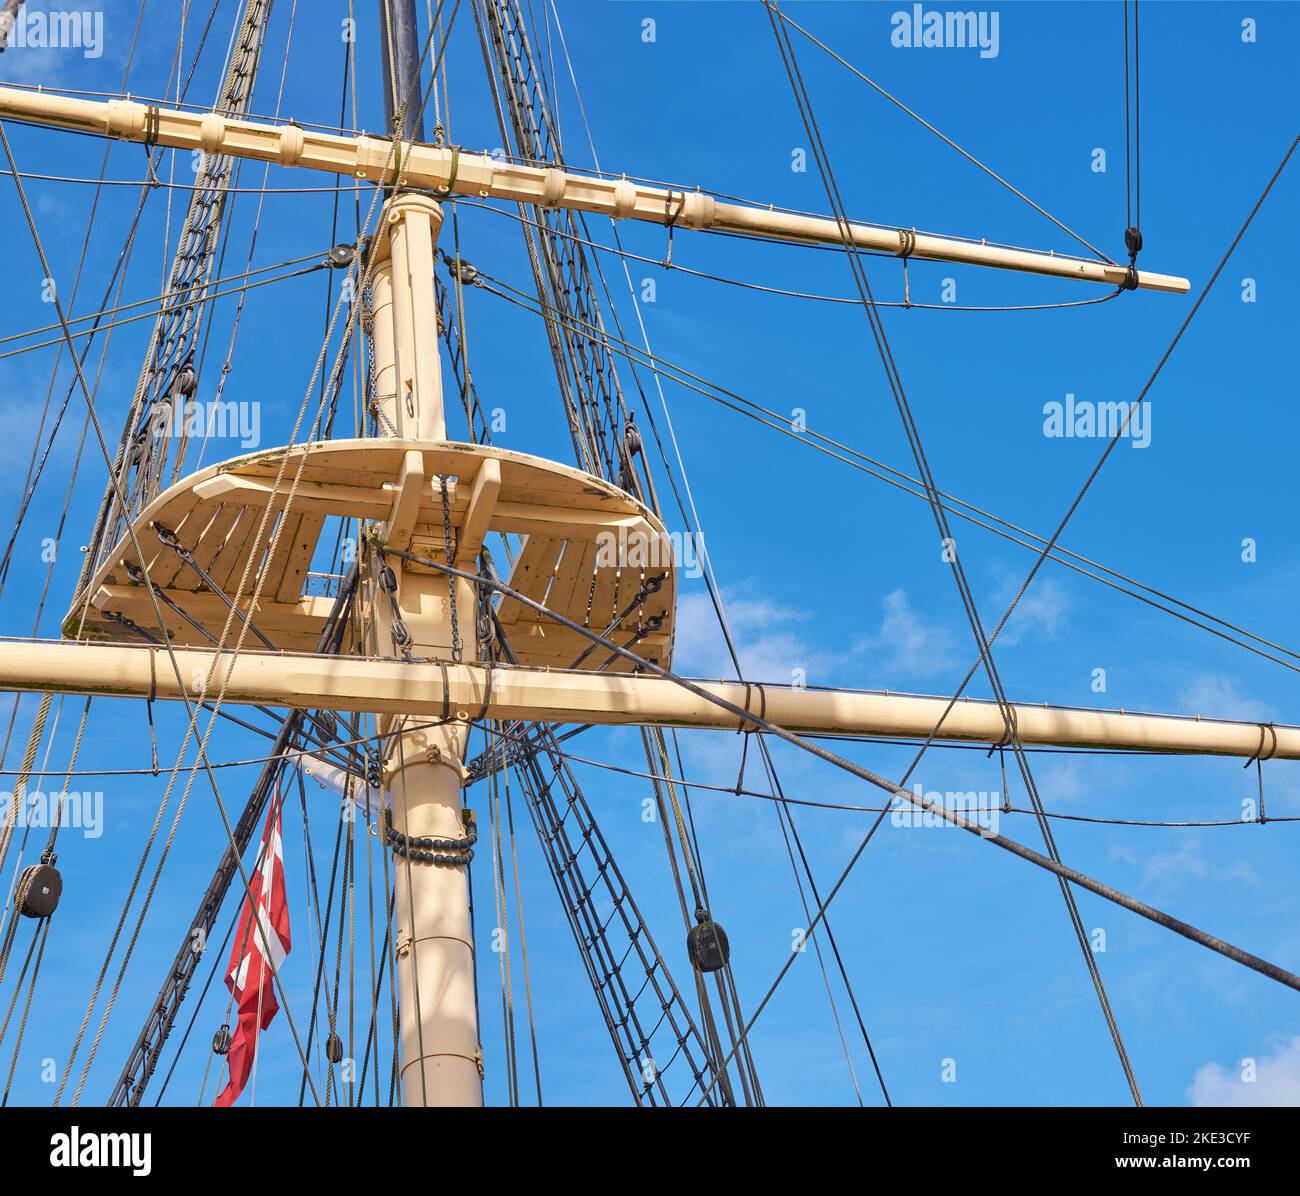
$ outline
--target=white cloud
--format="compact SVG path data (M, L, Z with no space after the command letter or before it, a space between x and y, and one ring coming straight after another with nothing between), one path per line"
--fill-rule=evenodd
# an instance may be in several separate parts
M749 581L723 595L723 606L746 679L790 683L794 669L803 669L805 681L816 684L827 657L802 633L802 625L808 621L808 613L782 604L762 594L754 582ZM735 670L708 594L690 593L679 598L675 627L674 663L679 672L706 677L735 677Z
M912 608L903 589L896 589L883 600L885 614L878 634L859 639L853 646L855 652L873 653L880 670L917 677L929 676L943 671L950 664L955 645L952 632L944 625L929 621Z
M1080 798L1097 794L1101 784L1095 771L1088 771L1078 758L1071 757L1063 758L1049 757L1045 760L1033 760L1032 764L1037 788L1047 808L1065 805Z
M1127 844L1116 844L1109 849L1108 858L1125 863L1140 871L1140 886L1145 890L1168 892L1177 885L1192 882L1199 887L1258 883L1259 875L1254 865L1246 860L1212 856L1206 851L1203 838L1191 832L1181 831L1173 846L1160 850L1136 850Z
M1189 1103L1196 1107L1255 1107L1300 1106L1300 1034L1273 1054L1252 1060L1240 1060L1234 1067L1226 1068L1215 1062L1208 1063L1198 1069L1186 1094ZM1245 1078L1252 1073L1253 1064L1253 1083Z
M1207 717L1266 722L1276 718L1270 705L1242 695L1230 678L1217 675L1202 675L1194 679L1183 691L1179 699L1180 709L1190 714L1197 714Z
M994 645L1014 646L1031 637L1054 638L1065 624L1071 609L1071 599L1065 588L1051 577L1036 578L1020 600ZM994 604L994 609L982 613L988 635L992 633L996 621L1014 596L1015 590L1008 588Z

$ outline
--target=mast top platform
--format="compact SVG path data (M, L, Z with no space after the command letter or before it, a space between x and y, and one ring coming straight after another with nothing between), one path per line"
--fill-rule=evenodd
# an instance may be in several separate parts
M122 641L131 623L156 636L158 619L144 578L155 588L170 640L176 647L211 647L230 623L225 646L233 647L242 629L225 602L229 597L277 650L313 652L332 606L332 595L311 593L309 572L329 518L356 519L385 543L439 563L447 562L443 493L455 567L472 570L489 530L526 536L509 578L512 587L621 644L635 639L635 652L666 667L671 663L676 589L672 543L661 521L634 498L606 480L558 463L494 446L384 438L316 442L256 452L201 469L159 495L136 517L132 530L145 559L143 571L131 534L124 535L97 568L63 622L64 637ZM591 642L508 598L496 611L519 663L552 668L579 668L627 670L622 658L606 665L607 652L587 652ZM435 573L434 569L402 561L405 571ZM264 646L245 632L243 646L260 651ZM168 545L173 534L185 552Z

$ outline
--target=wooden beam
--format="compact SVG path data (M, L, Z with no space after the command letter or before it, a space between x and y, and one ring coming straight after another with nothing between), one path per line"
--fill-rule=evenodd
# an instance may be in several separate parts
M425 482L423 455L417 450L408 450L404 454L388 517L385 538L393 547L404 551L409 547L421 504L421 492Z
M984 266L1118 286L1126 282L1128 266L988 244L981 240L929 235L905 228L850 223L844 231L836 219L721 201L697 189L662 188L624 178L605 178L505 161L460 149L337 134L199 112L187 112L125 100L90 101L0 86L0 116L117 138L308 168L386 185L401 175L408 187L476 197L500 199L551 208L568 208L687 229L706 229L814 244L841 244L845 235L859 248L918 259ZM1146 271L1136 271L1137 288L1177 293L1189 291L1188 279Z
M501 486L500 464L494 459L490 458L484 461L476 475L458 539L456 564L463 568L477 556L492 522Z
M738 729L737 717L665 678L499 666L489 671L478 665L244 651L224 654L213 675L231 703L404 714L438 719L446 706L455 719L497 718L533 721ZM1121 749L1273 759L1300 759L1300 727L1087 709L1018 704L1013 707L1021 740L1026 744ZM948 704L943 698L700 681L703 690L795 732L920 738L929 734ZM159 699L179 699L180 693L169 654L160 648L93 644L7 641L0 650L0 690L40 691L145 697L154 689ZM989 743L1002 741L1006 730L1000 708L991 702L957 701L936 738ZM214 652L191 648L174 651L182 679L206 675Z

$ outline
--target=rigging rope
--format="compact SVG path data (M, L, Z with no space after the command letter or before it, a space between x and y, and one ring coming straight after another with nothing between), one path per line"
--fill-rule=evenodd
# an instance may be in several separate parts
M804 445L916 497L926 498L920 480L813 429L794 430L781 414L667 360L611 335L615 349L635 364L639 360L654 373ZM1179 619L1295 671L1300 671L1300 665L1292 664L1198 621L1199 617L1300 661L1300 652L1288 648L1083 555L1053 543L1048 554L1053 561ZM1035 549L1049 542L1043 537L940 489L939 495L947 512L1021 546ZM480 272L483 292L523 307L534 301L499 280ZM1187 611L1187 615L1128 589L1110 577ZM1109 576L1100 576L1084 566L1099 570Z
M1131 61L1129 39L1129 0L1122 0L1124 29L1124 66L1126 219L1125 243L1130 255L1130 271L1135 270L1136 255L1142 246L1141 225L1140 46L1140 37L1138 0L1132 0L1133 16L1133 39ZM1133 82L1132 93L1133 114L1130 120L1130 74Z
M948 563L989 683L1005 720L1006 736L1015 752L1018 767L1033 807L1041 811L1042 803L1015 724L1015 714L1007 697L960 554L954 548L955 542L923 442L868 281L848 229L847 212L790 38L775 0L763 0L800 116L812 143L813 153L828 197L839 220L845 248L867 319L944 548L943 560ZM1062 875L1057 879L1070 922L1134 1102L1142 1105L1141 1093L1073 893ZM1052 861L1061 862L1049 823L1040 813L1038 823ZM914 764L901 780L904 785L912 774Z
M656 663L645 658L535 600L494 576L487 578L388 545L385 550L407 561L486 586L610 651L636 667L679 686L696 697L725 711L737 719L739 727L750 725L790 744L938 817L1061 878L1067 880L1288 987L1300 992L1300 976L1203 932L1051 858L995 833L954 811L834 753L805 736L787 730L751 710L747 710ZM819 910L819 920L844 881L843 875Z
M850 63L826 44L782 11L776 9L776 15L787 25L794 29L905 113L938 137L946 144L1094 254L1101 261L1113 265L1113 260L1034 201L943 133Z

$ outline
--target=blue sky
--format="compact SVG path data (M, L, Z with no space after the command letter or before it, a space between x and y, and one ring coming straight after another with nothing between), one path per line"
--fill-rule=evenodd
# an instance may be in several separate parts
M1143 4L1142 266L1191 278L1193 297L1140 293L1075 310L1006 314L886 310L886 328L940 487L1036 532L1049 533L1096 461L1102 441L1044 437L1045 404L1135 398L1296 131L1292 60L1300 19L1293 5ZM963 835L884 826L832 907L832 923L892 1095L898 1104L1113 1104L1127 1090L1052 878ZM1292 528L1297 177L1291 164L1150 394L1150 446L1119 445L1062 540L1074 550L1291 647L1300 556ZM708 547L750 675L782 681L801 668L811 683L951 693L975 656L925 504L667 382L664 389ZM798 21L1085 237L1118 258L1125 224L1122 26L1119 4L999 3L999 52L891 46L892 3L790 5ZM602 168L814 211L828 209L817 171L791 169L806 137L760 5L638 2L557 4ZM1099 963L1148 1104L1300 1102L1300 1014L1292 993L1083 893L1084 925L1106 932ZM806 411L808 427L911 473L910 455L861 309L778 297L630 262L633 285L657 284L642 312L655 353L779 412ZM1019 699L1295 722L1290 671L1054 565L1047 566L996 654L1009 695ZM797 35L794 44L849 212L870 220L1070 253L1069 238ZM1117 827L1061 821L1054 828L1065 861L1289 969L1300 968L1293 824L1195 829ZM10 1099L45 1104L44 1059L63 1066L164 787L163 777L102 778L103 835L60 837L65 886ZM750 1010L781 967L804 917L771 803L698 790L693 803L715 915L729 932L742 1003ZM546 1102L616 1104L628 1098L530 827L515 809ZM1033 756L1046 808L1075 815L1173 821L1236 820L1256 781L1236 761ZM88 1102L111 1086L224 841L210 788L197 782L88 1082ZM249 292L226 395L259 402L264 444L286 440L320 346L326 279L318 274ZM500 444L567 461L571 455L544 335L534 318L477 291L467 299L472 368L483 401L508 413ZM751 1039L769 1102L857 1103L815 959L798 959ZM640 818L649 782L579 766L591 805L681 983L688 975L660 828ZM69 300L93 187L33 180L25 183L60 292L75 315L95 310L134 210L136 188L107 188L80 294ZM673 264L792 291L848 296L853 280L838 254L677 233ZM20 538L0 606L5 634L30 635L45 578L41 540L56 534L85 413L75 396ZM330 125L338 121L344 3L300 0L281 113ZM0 525L14 520L55 350L0 357ZM104 2L104 52L14 50L0 58L0 78L103 91L120 90L137 5ZM350 206L332 237L330 194L268 195L251 264L269 265L324 251L350 234ZM911 299L936 304L948 278L965 306L1064 302L1098 295L1080 284L913 262ZM11 179L0 195L8 248L0 320L15 332L53 322ZM499 146L468 10L451 37L452 140L472 149ZM486 850L474 872L488 1101L505 1099L491 870ZM994 624L1033 560L1026 550L959 522L959 548L986 623ZM105 474L92 442L82 459L40 629L56 635ZM140 768L150 759L142 706L96 702L81 767ZM297 799L284 825L296 948L284 977L296 1022L306 1025L313 965ZM464 205L461 252L488 273L528 289L527 261L513 220ZM123 298L156 296L185 193L153 192ZM863 813L797 811L818 886L829 889L869 824ZM7 127L24 172L96 177L103 143ZM117 435L149 333L146 320L114 331L96 400L110 439ZM688 674L721 675L727 666L700 582L683 582L676 665ZM781 744L774 748L786 793L816 801L876 805L876 791ZM128 90L160 95L176 43L178 7L152 2ZM1000 790L997 761L975 751L933 750L915 777L929 790ZM296 1101L299 1068L283 1014L262 1042L257 1103ZM165 1099L193 1104L225 1002L215 986ZM699 732L681 736L688 774L704 784L735 784L740 741ZM358 5L359 124L381 128L372 4ZM292 3L278 0L254 109L272 113ZM557 39L560 119L571 163L593 164ZM189 98L211 100L235 4L224 0ZM580 755L640 766L639 735L596 731L574 743ZM1300 788L1288 764L1264 768L1268 812L1300 816ZM257 197L239 196L225 273L245 270ZM327 870L336 803L309 782L318 871ZM859 745L845 753L881 774L902 775L909 749ZM263 740L220 728L209 745L214 760L260 756ZM665 232L642 224L619 229L628 251L662 260ZM865 260L878 300L902 297L899 262ZM64 701L50 767L67 761L81 703ZM637 327L620 263L601 254L624 328ZM144 151L114 146L108 177L140 181ZM220 300L208 360L225 356L234 301ZM865 1102L878 1103L857 1031L847 1037ZM226 806L240 806L254 769L221 772ZM274 169L269 187L327 186L329 178ZM23 702L5 768L20 756L34 703ZM1011 815L1001 829L1037 848L1033 822ZM180 718L159 712L160 742L175 745ZM188 182L187 154L159 174ZM53 392L58 404L71 379L64 361ZM262 168L247 165L240 185L259 187ZM192 15L187 57L207 12Z

